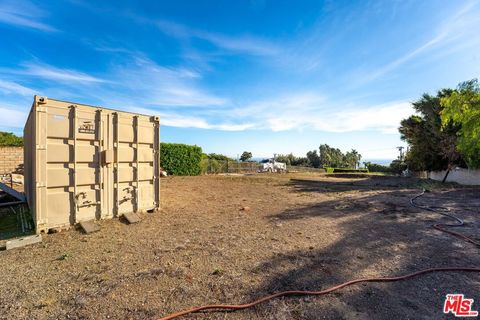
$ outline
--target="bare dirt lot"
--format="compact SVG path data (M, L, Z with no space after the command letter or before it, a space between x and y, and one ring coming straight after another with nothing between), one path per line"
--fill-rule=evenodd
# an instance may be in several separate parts
M0 252L0 319L154 319L185 308L212 303L243 303L273 292L294 289L320 290L345 281L363 277L396 276L427 268L453 266L480 267L479 247L431 228L432 223L439 221L450 222L445 217L410 206L409 199L426 186L433 189L418 201L422 204L448 207L466 222L466 226L455 230L478 240L480 236L480 188L430 185L422 180L377 176L347 178L322 175L290 174L285 175L174 177L162 179L161 212L146 215L140 224L127 225L116 219L100 222L102 231L87 236L75 230L44 236L44 243L25 248ZM429 319L454 318L441 313L446 293L462 293L475 300L474 309L480 310L480 273L435 273L404 281L391 283L372 283L355 285L321 297L281 298L244 311L232 312L208 312L192 315L188 319Z

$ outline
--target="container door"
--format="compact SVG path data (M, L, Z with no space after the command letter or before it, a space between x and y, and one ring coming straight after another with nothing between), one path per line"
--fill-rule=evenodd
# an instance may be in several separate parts
M136 189L135 176L136 172L135 167L135 141L136 137L135 130L135 120L133 116L117 113L115 120L115 156L116 160L115 177L114 175L115 183L114 195L115 203L115 211L118 216L124 213L133 212L137 211L135 198L137 190Z
M114 186L114 206L116 214L120 215L124 213L150 210L158 207L159 195L158 166L159 168L158 157L158 120L151 117L143 116L139 116L123 113L117 113L114 120L114 151L115 155Z
M46 193L44 202L46 206L43 213L44 219L40 222L44 225L43 230L70 225L81 221L101 218L104 210L103 197L104 197L103 172L100 155L103 148L103 129L105 125L105 118L100 110L72 105L58 105L53 104L40 109L40 114L46 113L46 118L41 117L39 124L46 132L45 145L38 145L37 149L46 151L46 160L43 169L46 173ZM38 159L40 164L44 159Z
M106 212L104 197L104 173L102 160L101 156L104 148L104 129L106 126L106 120L101 110L74 108L73 113L74 127L74 161L73 165L74 169L73 190L73 200L74 206L75 222L102 218L102 212Z

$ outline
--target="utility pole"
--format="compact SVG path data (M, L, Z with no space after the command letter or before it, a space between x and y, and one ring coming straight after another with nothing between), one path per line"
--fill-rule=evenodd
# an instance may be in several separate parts
M404 160L404 155L403 151L404 147L403 146L400 146L396 148L398 149L400 154L399 156L399 160L402 161Z

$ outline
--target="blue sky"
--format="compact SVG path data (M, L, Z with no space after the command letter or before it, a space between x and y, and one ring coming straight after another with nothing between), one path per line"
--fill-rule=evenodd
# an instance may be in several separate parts
M476 1L209 1L46 1L0 0L0 17L0 129L21 133L34 94L136 112L161 115L161 140L201 145L204 151L236 156L246 149L258 157L270 156L274 153L290 153L302 155L324 143L347 150L355 147L366 159L393 159L401 142L397 130L400 120L413 113L410 103L424 92L434 92L441 87L455 87L459 82L480 76L480 4Z

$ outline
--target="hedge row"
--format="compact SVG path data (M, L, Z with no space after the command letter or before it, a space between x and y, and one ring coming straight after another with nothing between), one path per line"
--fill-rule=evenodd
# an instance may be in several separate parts
M168 174L173 175L199 175L201 172L201 167L200 165L202 157L202 151L201 147L182 144L170 143L161 143L160 148L160 164L163 169L167 171Z
M12 133L0 131L0 146L4 147L23 146L23 138L19 137Z

